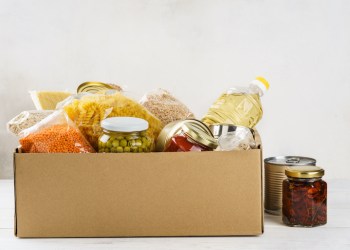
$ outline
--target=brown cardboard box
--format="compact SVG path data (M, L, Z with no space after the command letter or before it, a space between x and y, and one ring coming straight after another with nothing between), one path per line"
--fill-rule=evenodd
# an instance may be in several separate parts
M262 158L260 149L245 151L223 152L124 154L36 154L14 153L16 211L15 234L19 237L113 237L136 236L218 236L241 235L258 235L263 233L262 176Z

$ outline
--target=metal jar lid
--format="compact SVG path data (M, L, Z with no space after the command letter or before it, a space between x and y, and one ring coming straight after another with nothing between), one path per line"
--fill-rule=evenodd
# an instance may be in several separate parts
M93 93L93 94L98 92L111 90L120 91L123 89L119 86L115 84L112 84L100 82L85 82L81 84L80 84L77 89L77 93L87 92L89 93Z
M289 167L285 169L285 173L288 177L297 178L309 179L310 178L319 178L323 176L324 174L324 169L321 168L316 166L298 166L294 167Z
M266 163L274 165L289 166L297 166L314 165L316 164L316 160L312 158L307 157L295 156L276 156L278 157L273 157L267 158L263 161Z
M180 133L182 129L182 125L185 124L190 124L200 130L204 132L209 136L213 136L211 132L207 126L205 124L198 120L194 119L185 119L187 120L174 121L168 124L163 128L158 137L156 141L156 145L155 150L159 152L163 152L169 141L173 136Z
M213 149L217 148L218 144L217 140L212 136L207 134L206 132L193 126L193 125L189 123L187 124L183 124L182 127L181 127L185 134L187 136L194 141L209 148Z

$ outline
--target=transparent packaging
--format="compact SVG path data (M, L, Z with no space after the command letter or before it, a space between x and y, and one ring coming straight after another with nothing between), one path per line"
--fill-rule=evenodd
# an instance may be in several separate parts
M206 115L202 119L203 122L208 125L217 124L232 124L238 126L242 126L246 127L251 128L255 127L257 123L262 119L263 111L261 103L260 98L268 88L268 83L262 78L258 78L264 80L264 84L260 81L256 80L251 83L247 88L240 87L232 88L227 91L220 96L209 109Z
M217 151L225 151L242 150L246 150L253 149L256 147L256 143L253 135L249 128L241 127L237 127L235 131L229 132L219 137L218 140L219 148L218 146Z
M283 202L282 215L283 221L286 225L290 226L311 227L323 225L327 223L327 183L320 178L312 178L310 179L294 178L289 177L283 181Z
M166 125L174 121L182 120L190 118L194 118L194 115L186 105L181 102L171 94L167 91L162 89L157 89L145 94L140 101L140 103L159 119L162 121L163 125Z
M190 138L183 133L179 133L181 134L174 135L169 142L166 149L165 148L165 152L188 152L213 151L213 149L199 143Z
M153 147L153 140L148 137L146 131L126 132L117 132L103 129L103 134L100 136L98 144L98 153L135 153L150 152Z
M33 126L20 132L19 137L22 150L25 153L94 153L95 151L76 126L68 117L63 110L58 110Z
M119 92L108 94L97 94L81 93L71 98L60 104L69 116L79 128L94 148L98 151L98 144L99 138L103 132L100 124L102 120L112 117L137 117L146 120L149 124L149 128L147 131L147 136L154 140L155 140L163 127L162 122L152 114L143 106L135 101Z
M7 130L17 136L19 135L21 131L28 128L33 126L53 113L55 111L49 110L32 110L28 111L24 111L19 114L12 119L7 123Z
M205 132L189 124L183 124L180 131L176 134L172 136L172 137L167 144L164 151L169 152L187 152L198 151L213 151L217 146L217 140L213 137Z

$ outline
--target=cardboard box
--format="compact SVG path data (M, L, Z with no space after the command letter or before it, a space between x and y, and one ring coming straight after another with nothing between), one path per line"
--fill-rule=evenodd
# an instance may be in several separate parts
M14 153L15 199L15 234L19 237L118 237L141 236L211 236L258 235L263 233L262 174L262 157L260 149L246 151L224 152L159 153L137 154L32 154Z

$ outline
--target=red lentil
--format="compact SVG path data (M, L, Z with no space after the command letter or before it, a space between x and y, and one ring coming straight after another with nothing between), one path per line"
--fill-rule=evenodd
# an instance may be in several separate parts
M19 140L22 147L22 150L26 153L91 153L95 152L94 150L81 133L78 129L69 125L66 124L62 125L55 125L48 127L36 132L32 133L25 137Z

